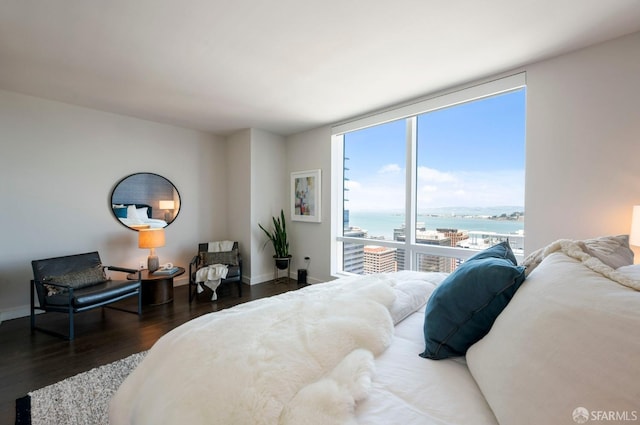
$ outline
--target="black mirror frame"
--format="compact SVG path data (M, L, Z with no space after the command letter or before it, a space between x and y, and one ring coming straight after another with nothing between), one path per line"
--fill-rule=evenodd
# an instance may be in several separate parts
M146 175L150 175L158 177L164 180L170 184L173 188L178 196L179 204L177 211L175 215L171 221L166 224L163 228L167 227L177 219L182 208L182 198L177 188L173 182L163 176L156 173L148 172L138 172L127 175L115 183L110 193L109 204L109 208L112 214L116 221L126 228L133 231L137 231L140 229L133 228L127 225L118 218L113 208L114 203L113 200L114 194L121 183L133 176L145 174ZM146 204L142 204L135 204L149 206Z

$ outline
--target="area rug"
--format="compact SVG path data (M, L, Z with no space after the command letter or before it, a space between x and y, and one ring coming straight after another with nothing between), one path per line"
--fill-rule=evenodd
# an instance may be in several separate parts
M110 399L124 380L145 356L146 351L130 356L112 363L92 369L30 393L26 397L16 400L16 424L51 425L92 424L99 425L108 425L108 404Z

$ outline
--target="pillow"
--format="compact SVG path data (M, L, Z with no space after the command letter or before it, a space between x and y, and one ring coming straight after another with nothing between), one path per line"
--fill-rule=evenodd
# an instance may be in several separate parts
M127 208L127 217L125 218L132 219L139 219L137 211L135 205L128 205Z
M214 252L200 252L200 257L202 266L207 266L215 264L224 264L234 266L238 266L238 249L234 249L230 251Z
M149 216L148 215L148 207L143 207L145 208L140 208L136 209L137 217L142 220L148 220Z
M424 305L435 288L435 284L422 280L410 280L400 282L393 287L396 297L395 301L389 309L394 324L395 326Z
M640 281L640 265L627 265L629 266L624 266L617 269L616 271L629 278L632 279Z
M492 258L501 258L509 260L513 265L518 265L514 254L510 246L508 241L504 241L491 247L477 253L465 261L466 262L479 259Z
M586 240L582 241L582 249L588 254L597 258L605 264L615 269L624 266L632 265L634 261L634 254L629 245L629 235L620 235L618 236L609 236Z
M127 218L127 208L125 207L115 207L114 205L113 210L115 214L117 218Z
M62 288L46 284L49 283L68 286L77 289L104 282L107 278L102 265L97 266L56 276L48 276L43 279L43 282L49 291L48 295L64 292Z
M591 256L596 258L606 265L614 269L633 264L634 258L634 254L629 245L629 239L628 235L620 235L618 236L608 236L580 241L575 241L583 252ZM524 259L522 265L526 267L526 277L541 263L544 258L545 252L548 247L548 245L533 252Z
M640 293L618 284L591 270L578 260L557 252L547 256L528 278L496 321L489 334L469 349L466 358L469 369L499 422L505 424L543 424L574 423L571 414L581 407L589 412L592 419L605 411L631 415L639 410L640 388L637 364L640 355Z
M524 274L525 268L514 264L515 259L508 243L502 243L479 253L464 262L435 289L427 304L424 323L425 351L419 356L435 360L464 355L469 347L487 334L496 318L508 303L525 278Z

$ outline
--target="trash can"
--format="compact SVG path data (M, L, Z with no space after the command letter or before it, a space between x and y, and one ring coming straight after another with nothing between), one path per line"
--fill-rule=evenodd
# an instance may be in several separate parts
M298 276L297 281L298 285L305 284L307 284L307 270L305 269L298 269Z

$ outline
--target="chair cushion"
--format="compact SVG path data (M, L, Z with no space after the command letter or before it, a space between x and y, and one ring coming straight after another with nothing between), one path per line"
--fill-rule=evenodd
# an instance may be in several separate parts
M206 266L216 264L223 264L235 266L238 266L238 249L234 249L230 251L216 252L200 252L201 265Z
M120 296L136 292L140 287L140 282L128 280L118 281L112 280L75 290L73 296L72 304L74 308L79 308L111 300ZM57 294L46 297L48 305L68 306L68 294Z

